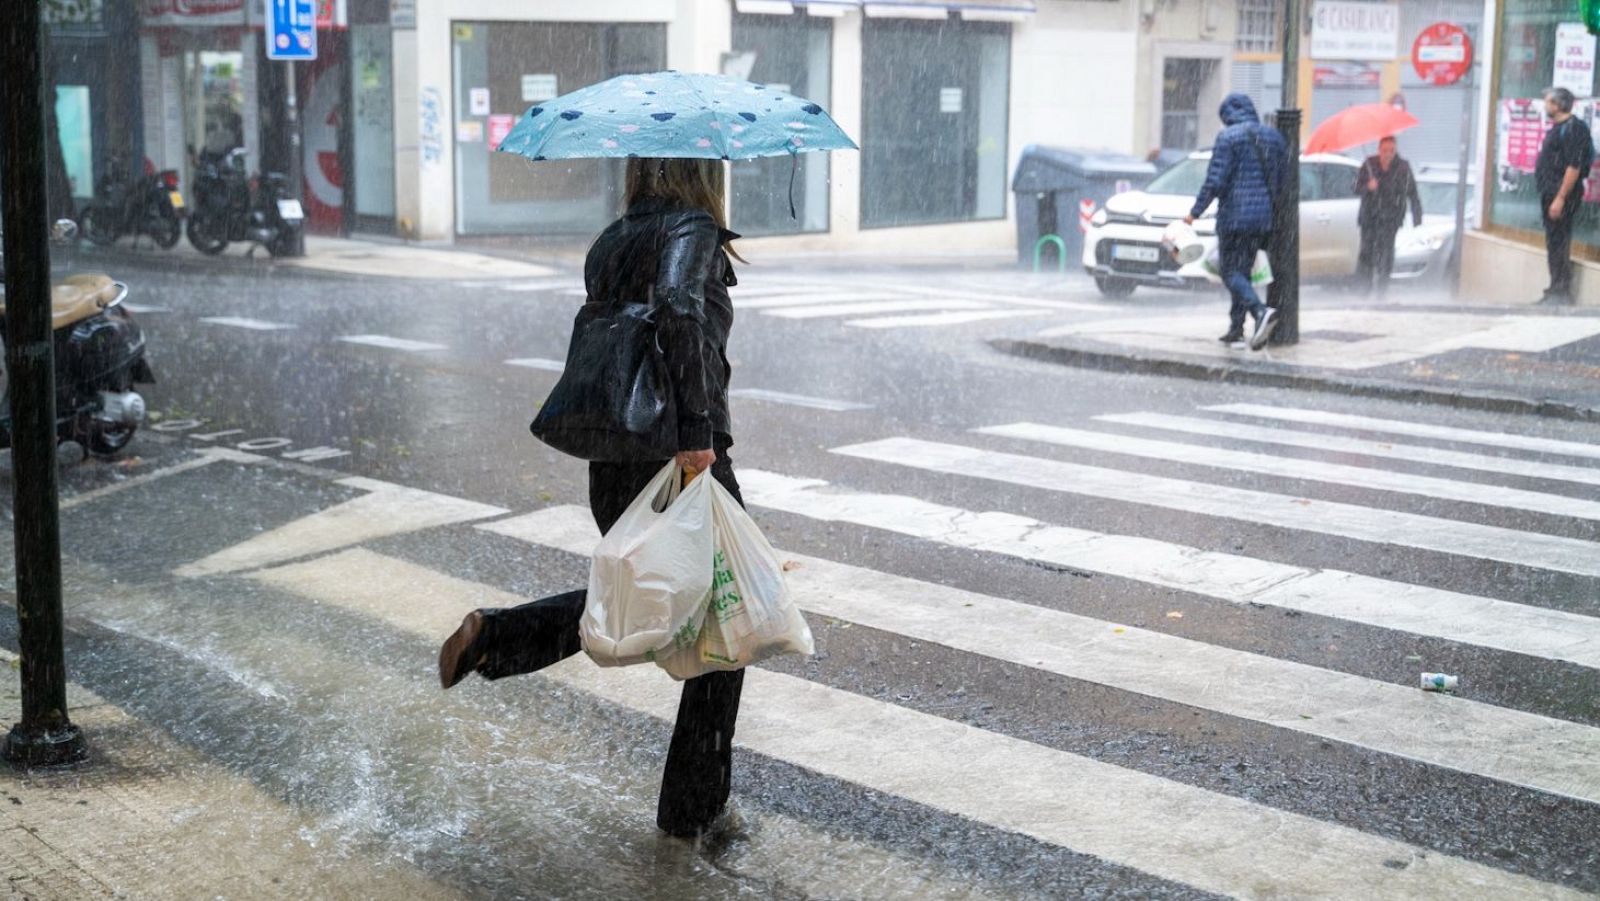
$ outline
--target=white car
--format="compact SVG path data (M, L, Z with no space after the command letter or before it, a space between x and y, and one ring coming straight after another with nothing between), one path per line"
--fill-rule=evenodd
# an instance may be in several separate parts
M1140 285L1175 287L1214 286L1218 281L1198 261L1181 266L1163 253L1159 244L1166 225L1187 215L1203 183L1211 152L1199 151L1160 175L1143 189L1114 195L1094 216L1085 238L1082 265L1105 296L1126 297ZM1313 154L1300 157L1300 275L1306 279L1340 279L1355 274L1359 252L1359 200L1355 191L1360 162L1336 154ZM1414 278L1442 271L1449 252L1454 210L1451 200L1448 229L1440 232L1441 221L1428 211L1420 228L1404 227L1397 236L1394 279ZM1215 203L1194 225L1208 253L1215 244ZM1419 173L1419 191L1430 192ZM1424 210L1434 209L1425 192Z

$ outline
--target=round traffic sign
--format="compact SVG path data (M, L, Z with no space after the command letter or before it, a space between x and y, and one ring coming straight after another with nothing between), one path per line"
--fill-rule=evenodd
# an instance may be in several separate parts
M1472 60L1472 45L1470 37L1460 26L1447 22L1438 22L1427 27L1418 36L1413 44L1412 60L1415 70L1420 77L1432 85L1443 86L1454 84L1469 71Z

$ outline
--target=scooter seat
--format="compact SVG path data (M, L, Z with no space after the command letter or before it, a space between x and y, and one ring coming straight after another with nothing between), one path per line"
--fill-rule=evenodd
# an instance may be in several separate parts
M120 288L109 276L102 274L75 274L67 277L52 287L52 329L57 330L69 327L100 313L115 299ZM0 315L5 315L4 295L0 293Z

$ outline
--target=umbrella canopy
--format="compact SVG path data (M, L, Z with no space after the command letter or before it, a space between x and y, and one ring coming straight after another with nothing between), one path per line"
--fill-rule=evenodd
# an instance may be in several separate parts
M621 157L740 159L857 148L819 104L763 85L719 75L670 72L621 76L549 100L529 109L496 149L540 160Z
M1416 118L1406 111L1385 103L1373 103L1350 107L1330 117L1314 131L1305 147L1305 153L1335 152L1372 142L1420 124Z

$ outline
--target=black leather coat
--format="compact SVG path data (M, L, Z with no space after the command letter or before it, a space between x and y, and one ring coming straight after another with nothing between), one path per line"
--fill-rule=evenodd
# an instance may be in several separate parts
M722 434L722 444L731 444L731 423L728 410L728 388L731 371L725 350L734 315L727 289L737 283L730 260L723 249L723 242L739 236L719 228L707 211L674 207L653 197L639 200L601 233L590 248L585 265L586 303L618 306L648 297L656 308L657 331L673 383L677 409L679 450L700 450L713 448L713 432Z

